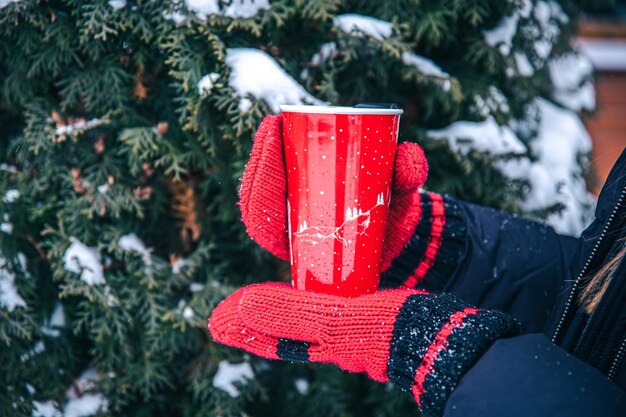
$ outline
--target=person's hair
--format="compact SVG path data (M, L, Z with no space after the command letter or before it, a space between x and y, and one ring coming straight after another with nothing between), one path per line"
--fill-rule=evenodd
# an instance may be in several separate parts
M626 254L626 244L621 249L617 251L615 255L598 270L591 278L580 293L579 301L584 310L588 315L594 312L598 306L611 281L618 266Z

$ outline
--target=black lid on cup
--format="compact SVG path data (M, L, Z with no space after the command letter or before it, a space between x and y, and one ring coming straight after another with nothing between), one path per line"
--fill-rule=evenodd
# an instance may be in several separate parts
M354 106L356 108L362 108L381 109L400 109L400 108L397 104L393 103L381 103L367 102L363 102L365 103L360 103Z

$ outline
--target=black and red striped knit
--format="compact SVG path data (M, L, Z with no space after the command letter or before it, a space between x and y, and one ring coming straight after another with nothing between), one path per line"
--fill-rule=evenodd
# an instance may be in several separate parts
M384 288L393 288L401 286L409 288L425 288L432 292L437 292L441 290L458 265L462 252L465 248L467 229L461 208L455 199L449 196L428 192L420 192L421 216L410 238L399 253L391 262L390 266L383 271L380 285Z
M447 399L462 376L496 340L515 333L518 327L511 317L501 312L471 308L449 294L431 294L424 291L403 288L387 290L359 297L347 298L296 290L287 284L266 283L246 287L232 294L215 309L209 323L209 328L214 339L218 342L243 349L266 358L303 362L317 362L332 363L349 372L365 372L373 379L380 382L391 382L411 394L427 417L441 416Z

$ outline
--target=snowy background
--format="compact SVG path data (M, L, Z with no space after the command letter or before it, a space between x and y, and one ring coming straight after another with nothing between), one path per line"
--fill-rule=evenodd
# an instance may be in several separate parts
M480 122L458 121L445 128L428 131L428 138L447 141L451 148L462 153L476 150L494 155L513 154L531 154L534 158L533 163L527 158L502 162L498 166L504 174L514 179L526 179L530 185L530 192L520 204L524 210L535 211L560 203L565 208L559 213L551 214L546 220L557 232L577 236L591 220L594 197L587 190L581 171L580 157L591 152L591 140L577 112L595 109L595 95L592 80L593 67L590 60L583 54L574 52L549 62L549 70L555 89L551 98L558 106L542 98L535 99L533 120L520 120L510 126L498 124L491 113L509 111L506 99L497 88L492 87L487 97L475 96L476 107L486 120ZM230 78L226 82L236 90L240 98L239 109L245 112L251 107L249 96L264 100L274 112L278 113L280 104L324 104L309 93L270 56L261 50L246 48L232 48L227 50L226 62L231 69ZM544 60L548 57L559 31L556 21L566 22L568 18L557 3L539 1L532 11L530 3L506 17L494 28L483 33L486 42L505 56L513 55L515 66L507 69L509 73L532 77L536 70L528 57L521 51L512 52L512 41L521 21L530 22L540 27L533 46L537 55ZM355 36L367 36L382 42L393 33L393 24L372 17L355 14L336 15L334 25L340 30ZM413 67L423 75L437 79L444 91L450 89L449 75L434 60L406 51L401 57L404 65ZM230 9L219 11L213 1L186 0L187 8L202 18L211 13L232 13ZM332 55L338 46L333 41L321 46L319 52L311 57L311 63L318 64ZM265 2L241 1L241 12L249 16L265 7ZM213 73L205 75L198 85L200 92L208 93L220 76ZM523 141L520 137L527 137L530 131L534 132L529 140Z
M530 154L534 158L504 159L496 166L511 179L526 179L530 185L530 191L519 204L528 211L538 210L559 203L566 208L560 213L550 215L547 220L559 233L578 235L591 220L594 198L587 190L581 174L580 157L591 152L591 140L577 112L595 109L595 98L592 80L593 66L587 55L612 62L613 55L589 43L580 43L579 48L582 53L574 52L550 61L548 70L556 88L549 99L537 98L533 104L532 118L512 122L508 125L499 125L494 114L509 112L508 103L501 91L492 86L487 95L474 97L475 105L483 121L460 120L440 129L426 131L428 140L445 141L453 149L463 154L475 150L493 155ZM229 85L237 95L239 112L251 111L252 98L263 100L276 114L281 104L328 104L311 94L275 60L263 50L251 48L227 48L225 62L229 69L228 76L212 72L204 75L195 87L201 96L210 94L216 85ZM532 22L532 28L539 27L532 47L539 58L548 58L559 29L555 22L568 20L558 4L552 1L539 1L534 9L523 7L501 20L495 28L483 32L484 40L512 62L507 74L531 77L539 70L537 61L512 47L513 37L520 26ZM36 402L34 416L59 417L89 416L108 409L107 401L93 383L103 377L112 378L116 375L101 375L91 368L87 368L66 392L67 402L62 406L54 402ZM118 301L110 291L103 270L106 259L101 258L98 251L71 236L71 243L63 255L64 270L77 274L85 284L103 289L108 306L115 306ZM185 0L177 3L178 11L168 12L166 17L182 24L190 13L203 20L213 15L248 19L271 6L267 0L234 0L224 7L216 0ZM357 14L336 15L333 23L336 29L355 37L366 36L383 43L395 31L393 23ZM246 362L237 364L221 360L212 384L234 398L240 395L237 387L254 378L252 367ZM449 73L431 58L411 52L403 52L399 63L431 78L444 91L451 90L452 83ZM15 275L7 265L7 260L0 258L0 305L10 312L26 305L15 284ZM149 275L154 268L151 250L134 233L119 237L115 247L141 258ZM51 337L57 337L66 323L62 303L57 303L41 331ZM99 119L80 121L57 128L57 136L70 135L74 130L89 129L102 123ZM334 40L323 45L309 60L315 66L333 56L339 46ZM179 309L185 320L192 320L195 313L185 300L180 300ZM22 360L44 353L46 348L43 342L36 342ZM2 232L10 234L14 231L10 217L4 214L0 228ZM129 7L125 0L112 0L107 3L114 11ZM9 205L19 198L17 191L10 190L1 198ZM308 388L308 381L299 378L296 382L296 389L303 394ZM20 0L0 0L1 9ZM173 266L174 274L185 262L181 258ZM192 283L190 289L195 292L202 288L202 284ZM98 193L107 193L108 185L98 186ZM23 271L28 270L24 259L20 259Z

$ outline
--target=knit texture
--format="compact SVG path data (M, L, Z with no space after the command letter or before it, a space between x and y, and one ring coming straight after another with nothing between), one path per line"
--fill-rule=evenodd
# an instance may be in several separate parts
M385 271L390 267L392 262L401 252L404 246L411 238L422 214L419 189L426 181L428 170L427 162L421 147L412 143L406 142L398 146L396 154L392 198L390 204L387 226L385 236L382 258L381 270Z
M420 287L432 292L437 292L442 290L457 267L465 249L467 229L462 211L457 201L451 197L429 192L425 192L420 195L420 210L421 215L409 239L398 254L392 258L391 265L385 269L381 277L381 288L391 288L401 286L412 288Z
M287 228L287 179L283 149L282 129L283 125L282 115L274 116L270 115L265 117L257 130L250 158L243 175L240 191L240 204L243 222L250 237L262 247L281 259L289 260L289 242ZM382 259L382 270L386 270L411 237L421 216L420 196L418 190L425 182L428 170L427 162L420 145L406 142L398 146L396 153L392 195Z
M240 207L242 215L242 220L250 237L262 247L279 258L285 260L289 260L289 245L287 233L287 182L283 151L282 131L283 127L283 119L282 115L273 116L269 115L264 118L256 132L250 158L245 168L240 191Z
M243 288L238 290L221 302L211 315L209 322L209 329L214 340L227 345L243 348L256 355L270 359L280 359L276 351L277 339L246 326L240 318L238 307L244 291Z
M347 298L321 294L316 294L295 290L283 285L261 285L248 287L244 292L240 305L240 316L245 325L254 329L261 329L270 336L286 338L311 343L308 351L309 361L332 363L347 371L356 372L367 372L372 379L381 382L389 381L386 371L395 318L407 297L417 292L394 290L366 295L361 297Z
M390 381L413 395L427 417L440 416L450 394L462 376L489 347L495 340L515 332L518 326L511 317L503 313L467 307L459 300L448 294L433 295L422 290L400 289L387 290L358 297L347 298L296 290L287 284L266 283L248 286L229 297L215 309L209 323L209 329L217 342L241 348L267 358L306 362L332 363L349 372L365 372L373 379L380 382Z

